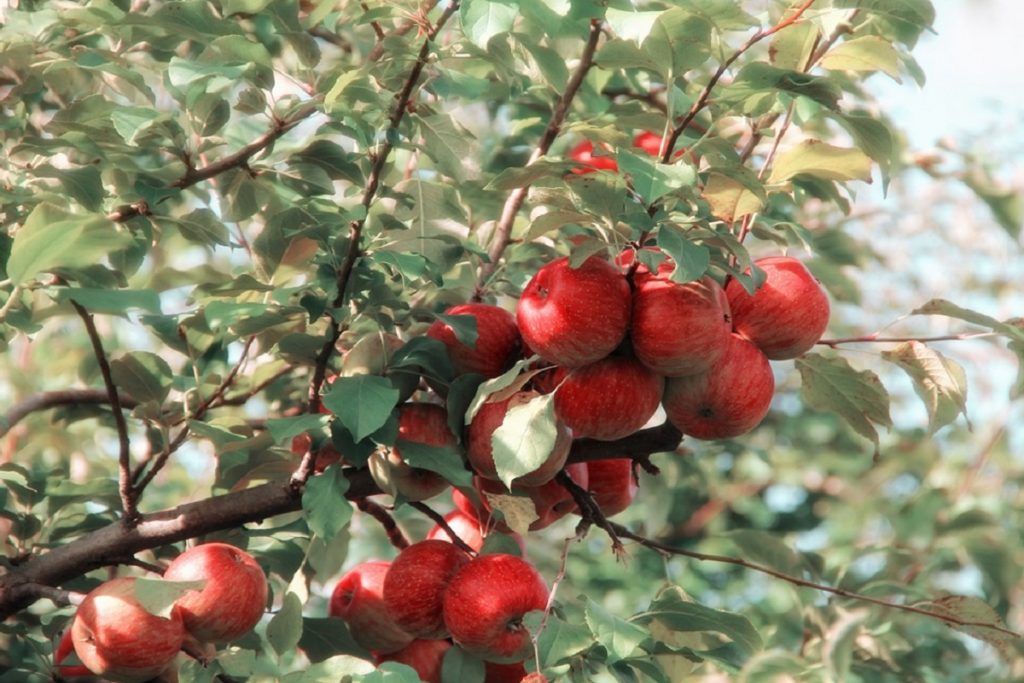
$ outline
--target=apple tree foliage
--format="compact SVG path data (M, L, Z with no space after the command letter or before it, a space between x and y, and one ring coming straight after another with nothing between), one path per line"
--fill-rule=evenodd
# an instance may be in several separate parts
M222 649L206 668L182 655L180 681L416 681L410 669L392 664L376 672L339 621L326 618L326 598L343 568L370 557L393 557L389 537L421 538L433 523L419 508L378 496L364 465L373 449L395 442L398 390L387 376L353 373L330 384L346 350L385 331L403 339L388 369L444 388L456 432L481 378L455 378L443 350L422 333L448 305L476 299L509 307L537 268L561 254L575 259L654 243L675 260L677 281L730 276L756 288L751 257L789 251L805 258L833 297L832 343L777 367L776 405L761 427L736 441L664 443L656 428L603 451L574 450L573 459L630 455L661 470L641 475L640 496L620 518L626 557L618 562L599 524L572 543L578 516L527 537L527 553L559 591L553 611L535 621L538 657L527 664L557 681L947 681L1008 679L1021 673L1021 466L1010 457L1005 420L968 421L967 382L990 363L1024 355L1024 325L1000 317L981 280L963 285L971 301L934 298L922 287L908 305L858 281L887 260L866 228L891 229L858 215L870 182L889 191L877 211L907 210L905 177L966 184L1012 237L1020 227L1020 200L966 155L953 178L908 153L899 127L874 100L872 86L887 77L911 87L925 78L911 53L935 19L930 0L368 0L87 0L64 3L23 0L0 10L0 328L3 342L0 430L0 682L53 680L52 649L75 609L67 601L115 572L141 575L173 558L189 539L223 540L249 549L272 578L269 611L255 632ZM575 173L569 151L584 138L617 158L618 172ZM457 452L424 452L414 459L462 487L470 480ZM521 416L525 456L549 432L550 410ZM445 682L481 682L480 665L456 652L446 664ZM668 140L659 158L630 147L639 131L654 131ZM315 472L310 454L329 442L349 463ZM993 412L1008 416L1023 379ZM290 444L310 433L313 447L303 457ZM871 332L905 315L889 338ZM427 503L445 513L447 496ZM947 248L952 263L971 257Z

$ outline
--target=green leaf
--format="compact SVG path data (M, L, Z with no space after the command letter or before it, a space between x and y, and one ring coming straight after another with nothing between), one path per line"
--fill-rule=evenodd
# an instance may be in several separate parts
M903 369L911 378L916 392L924 403L928 412L930 434L953 421L962 413L966 420L967 382L966 374L960 365L922 343L915 341L903 343L891 350L882 352L882 357Z
M932 299L920 307L912 311L910 315L940 315L960 319L972 324L987 328L998 334L1003 335L1011 339L1024 342L1024 326L1017 320L1000 321L981 313L968 309L963 308L943 299Z
M623 39L634 41L640 43L647 39L662 12L658 11L625 11L609 7L605 15L605 19L615 35Z
M707 20L680 7L676 7L663 12L654 23L649 34L642 44L642 48L660 68L661 73L670 82L702 64L710 57L711 25Z
M861 634L864 623L870 614L864 609L853 612L842 612L840 618L829 627L824 639L823 655L830 680L839 681L848 681L857 637Z
M733 82L722 90L721 98L723 102L742 102L758 95L782 93L791 96L805 96L829 109L837 109L839 100L842 96L842 91L836 83L824 77L810 75L796 70L784 69L760 62L753 62L744 66L737 75Z
M432 116L419 118L420 128L427 154L439 170L457 181L461 182L472 168L467 166L476 157L471 142L473 135L462 128L448 114L438 114Z
M856 180L871 181L871 160L863 151L853 148L840 148L818 140L806 140L782 152L777 156L769 177L770 183L780 183L802 174L810 175L817 178L839 181Z
M556 444L558 430L554 410L554 393L534 397L525 403L511 406L506 414L502 424L492 435L493 458L499 479L509 488L515 478L536 470L549 458Z
M865 72L882 71L899 83L899 54L890 42L878 36L864 36L841 43L824 55L819 64L826 69Z
M677 230L664 224L658 231L657 241L660 248L674 260L675 268L671 275L671 279L676 282L684 283L696 280L705 274L710 264L710 251L706 246L695 244L690 241Z
M963 176L964 183L988 206L997 222L1014 239L1018 238L1024 225L1024 196L1012 187L998 183L984 170L975 166L970 168Z
M535 360L534 358L519 360L513 367L497 377L485 381L478 386L476 393L468 406L464 415L464 425L471 423L479 409L492 395L505 390L516 385L527 366Z
M63 287L53 287L46 290L49 295L59 302L67 301L72 299L91 312L123 315L130 309L139 309L158 314L162 313L159 295L154 290L81 288Z
M131 246L134 242L133 237L102 216L91 214L74 214L49 203L42 203L34 208L15 235L7 265L7 275L15 284L23 284L42 272L48 272L58 268L83 268L97 263L114 251Z
M485 665L483 661L466 653L461 647L456 646L448 649L443 655L441 674L441 683L485 683Z
M594 641L594 636L586 625L577 623L570 623L558 618L551 617L538 638L538 647L542 668L554 666L563 662L581 653L590 648Z
M773 34L770 45L769 54L773 65L779 68L795 71L804 71L810 57L820 38L820 29L812 22L799 22Z
M464 33L476 46L486 51L488 43L493 36L511 31L518 14L518 3L511 0L467 0L461 3L460 10L461 25Z
M334 381L323 398L323 404L336 416L358 442L384 425L398 401L401 394L386 377L363 375L351 377L341 377Z
M281 608L272 618L267 626L266 637L276 653L280 656L292 651L300 641L303 627L302 610L302 604L299 598L293 592L287 592L285 596Z
M526 166L505 168L484 187L488 190L499 190L503 191L528 186L543 178L550 177L562 177L578 165L570 162L541 158Z
M302 504L304 515L311 530L323 539L333 539L350 521L352 514L352 508L345 496L349 486L349 481L344 475L339 465L335 464L328 467L321 473L311 477L307 482L303 491Z
M857 433L871 440L875 447L876 457L879 452L879 435L874 425L893 426L889 411L889 395L876 374L870 371L856 371L842 357L826 357L813 352L796 359L796 366L801 376L801 398L806 405L818 410L832 410L848 422Z
M329 422L329 416L322 414L304 414L298 416L279 418L271 418L266 421L266 426L276 444L286 443L294 437L304 433L321 431Z
M173 372L168 363L161 357L153 353L140 351L127 354L110 362L111 374L116 385L140 403L151 401L162 404L169 394L172 384Z
M478 337L477 320L476 316L468 314L437 314L436 317L451 328L458 342L471 348L475 348Z
M793 550L775 535L764 531L752 529L737 529L724 535L739 548L743 557L788 574L799 576L808 569L807 563L802 556Z
M206 580L188 581L171 581L158 578L148 578L140 577L135 580L134 589L135 597L144 608L152 614L166 618L170 617L171 611L176 601L191 590L202 590L206 584Z
M714 172L709 174L707 182L702 191L702 195L710 205L714 216L728 223L732 223L746 216L760 211L764 204L764 199L749 189L742 183L724 174Z
M322 618L304 617L301 637L298 644L314 664L321 662L339 653L344 653L368 657L370 653L358 645L351 635L347 625L342 619L334 617Z
M399 439L394 445L401 454L402 460L411 467L428 470L439 474L454 486L472 486L472 474L464 464L461 450L453 446L430 446L425 444Z
M586 623L597 642L605 648L608 653L608 662L615 662L630 656L650 635L647 630L638 625L620 618L589 598L586 603L585 616Z
M70 169L56 168L48 165L44 165L35 170L37 176L56 178L60 183L65 193L75 200L89 211L99 211L102 207L104 192L99 169L93 165Z
M648 624L656 620L671 630L683 632L713 632L722 634L728 638L748 657L764 648L761 637L748 619L741 614L710 608L687 599L680 589L672 587L656 598L646 610L632 618L633 622Z
M617 157L620 170L631 177L634 190L644 199L645 203L649 205L675 189L694 185L696 181L696 170L688 164L660 164L648 155L641 156L621 150Z
M576 204L578 209L603 218L610 224L614 223L622 213L626 195L626 185L624 179L619 175L606 172L596 172L580 175L574 175L564 180L576 197Z

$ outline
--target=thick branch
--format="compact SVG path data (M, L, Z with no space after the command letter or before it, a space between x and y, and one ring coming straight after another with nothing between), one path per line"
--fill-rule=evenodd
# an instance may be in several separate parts
M73 299L69 301L83 321L92 345L102 376L112 409L119 441L119 490L124 516L124 522L130 526L135 524L138 518L137 498L131 482L130 445L126 422L117 388L113 380L110 366L92 316L86 309Z
M569 463L574 463L626 457L641 460L653 453L676 451L682 440L682 433L668 421L659 426L642 430L622 439L614 441L601 441L593 439L577 439L573 442L568 460Z
M641 536L614 522L609 522L620 537L633 540L644 546L664 554L687 557L702 561L729 564L771 576L796 586L808 588L850 599L937 619L946 623L964 627L987 629L1017 638L1022 637L1014 631L993 623L966 620L947 614L941 614L924 608L888 601L840 588L811 581L785 573L767 566L737 557L703 553L675 547Z
M580 86L593 64L593 58L601 35L602 27L600 21L592 21L590 34L578 64L555 107L541 140L528 161L527 166L534 163L549 151L550 147L560 132L571 104ZM487 279L492 275L504 251L510 242L511 234L515 219L529 191L529 184L513 190L507 198L495 228L488 251L489 261L481 266L477 279L477 289L479 293Z
M106 390L90 389L70 389L65 390L46 392L40 392L29 396L12 407L0 419L0 437L5 435L22 420L32 413L62 406L91 405L110 405L110 395ZM122 408L131 409L137 406L137 402L129 396L119 395Z

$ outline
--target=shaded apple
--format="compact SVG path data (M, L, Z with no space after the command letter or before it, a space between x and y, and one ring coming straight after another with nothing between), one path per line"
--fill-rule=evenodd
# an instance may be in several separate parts
M414 669L423 683L441 683L441 675L444 655L453 645L447 640L418 639L414 640L404 648L394 653L379 655L375 658L378 664L389 661L393 661L407 665Z
M503 554L480 555L462 567L451 580L444 595L443 606L444 621L454 641L468 652L488 661L507 663L523 661L531 651L530 634L521 621L528 612L546 609L549 594L546 582L532 565L516 556Z
M441 475L429 470L409 466L402 457L400 447L396 446L380 450L371 455L368 463L371 474L378 486L383 492L393 495L400 495L411 501L420 501L433 497L448 488L449 484ZM423 402L409 402L398 407L398 439L433 447L455 447L458 440L448 427L448 413L442 405Z
M774 379L768 359L755 345L737 334L730 334L724 352L707 371L698 375L668 379L663 402L668 419L685 434L700 439L718 439L731 438L746 433L758 425L767 413L774 391Z
M136 579L132 577L121 577L107 581L91 591L79 606L72 624L72 640L75 651L84 666L95 674L119 683L140 683L160 675L171 665L182 646L186 633L179 611L173 608L170 617L166 618L149 613L135 596Z
M735 331L755 344L770 360L784 360L796 358L811 349L822 336L829 322L830 304L825 291L803 263L792 257L779 256L759 259L753 263L765 272L766 280L753 295L749 295L735 278L726 284L726 292L732 312L733 327Z
M642 428L658 409L664 388L664 378L650 370L634 358L623 356L610 356L585 366L573 369L560 384L554 395L554 408L556 416L568 427L576 438L592 438L600 440L614 440L626 437Z
M638 488L631 458L615 458L587 462L588 480L587 488L593 496L596 503L606 517L613 516L627 509L634 499Z
M580 367L605 357L621 343L628 329L632 304L629 284L619 269L597 256L590 256L577 268L571 268L568 257L559 258L540 268L524 289L519 301L516 315L521 334L527 345L548 362L569 368Z
M670 377L698 374L708 369L722 353L731 330L728 302L722 289L714 280L708 277L684 284L674 282L662 274L638 280L633 297L633 318L631 326L631 337L634 353L643 364L655 372Z
M456 375L474 372L489 378L496 377L506 371L518 357L521 344L519 331L513 314L498 306L479 303L470 303L449 307L444 314L454 316L472 316L476 322L477 337L474 346L466 345L459 341L453 328L443 320L437 320L427 329L427 335L445 344Z
M391 562L376 560L370 560L357 565L343 575L333 590L329 603L329 615L346 621L354 641L366 649L385 654L399 651L413 641L414 637L400 628L389 615L384 603L382 593L384 580Z
M199 590L190 590L176 601L176 607L180 611L185 627L194 638L202 642L222 643L234 640L249 632L259 621L265 611L268 594L267 576L255 559L243 550L229 544L213 542L195 546L182 553L171 562L164 574L165 579L173 581L206 581L205 586Z

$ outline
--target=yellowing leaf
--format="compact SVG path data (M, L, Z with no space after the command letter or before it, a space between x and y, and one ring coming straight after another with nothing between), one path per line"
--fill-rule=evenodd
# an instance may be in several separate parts
M882 71L900 83L898 64L899 60L897 51L889 41L876 36L865 36L842 43L827 53L822 59L820 63L825 69L866 72Z
M558 434L553 402L554 394L539 395L525 403L510 406L500 427L494 431L491 439L494 461L498 477L506 486L510 486L513 479L536 470L549 458L555 446Z
M529 530L529 526L539 518L532 500L530 498L503 494L494 494L484 491L483 493L492 509L501 512L506 523L513 532L525 535Z
M902 368L911 377L916 392L924 403L928 412L931 433L952 422L962 413L966 417L967 384L965 372L961 366L938 352L917 341L912 341L901 344L893 350L883 352L882 357Z
M818 140L806 140L778 155L772 168L769 181L773 183L781 183L803 174L826 180L840 181L855 180L870 181L871 171L871 159L859 149L837 147Z
M722 220L731 223L745 216L759 211L763 205L763 201L741 183L722 174L711 173L702 194L711 206L713 215Z

